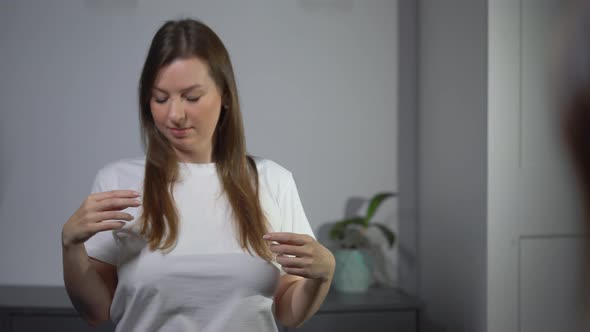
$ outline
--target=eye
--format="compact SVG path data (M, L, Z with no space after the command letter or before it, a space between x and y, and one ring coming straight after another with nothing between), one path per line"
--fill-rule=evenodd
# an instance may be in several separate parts
M163 104L165 101L166 103L167 98L163 99L160 99L154 98L154 100L156 103Z
M188 97L186 98L189 102L194 103L195 103L199 101L200 97Z

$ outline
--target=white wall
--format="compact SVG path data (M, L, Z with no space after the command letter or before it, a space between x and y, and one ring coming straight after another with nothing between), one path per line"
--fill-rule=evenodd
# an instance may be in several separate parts
M250 153L276 160L294 173L308 217L316 233L320 224L344 217L345 202L352 196L368 197L380 190L397 190L397 2L385 0L209 1L85 1L73 0L39 1L7 0L0 3L0 107L2 116L0 134L0 285L62 285L60 234L62 226L89 193L92 180L97 170L106 163L117 159L142 155L139 138L136 93L140 70L150 41L157 28L168 18L189 17L201 18L218 33L230 51L242 99L248 149ZM394 201L385 206L379 215L393 223L396 210Z
M408 291L414 294L418 292L417 284L419 279L418 242L419 244L418 227L418 124L419 119L418 110L418 36L418 6L416 0L399 0L398 5L398 46L398 75L400 83L398 87L398 101L399 105L398 116L398 186L400 195L398 201L398 230L401 235L398 240L399 249L398 253L399 263L399 284Z
M485 330L486 311L486 220L487 118L487 0L421 0L418 7L419 54L418 61L418 160L419 262L420 266L419 293L425 303L425 331L461 331L472 332Z

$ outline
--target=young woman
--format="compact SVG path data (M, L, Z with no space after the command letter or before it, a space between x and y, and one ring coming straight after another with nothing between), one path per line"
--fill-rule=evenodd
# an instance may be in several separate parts
M139 111L145 157L115 161L101 168L96 176L91 193L62 228L64 282L73 304L85 320L93 326L110 319L120 331L276 331L275 317L284 326L297 327L316 312L329 290L335 267L334 255L316 240L303 209L292 174L276 162L247 154L237 90L229 55L221 40L209 27L196 20L167 21L155 34L145 61L139 84Z

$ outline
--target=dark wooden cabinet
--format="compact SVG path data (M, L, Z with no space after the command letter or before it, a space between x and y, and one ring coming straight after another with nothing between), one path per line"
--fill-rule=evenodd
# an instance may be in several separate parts
M414 298L397 289L379 288L371 288L367 292L358 294L352 293L340 293L332 289L318 312L298 329L284 329L285 332L298 331L309 332L332 331L345 332L352 331L375 332L387 331L404 332L413 332L418 331L420 306L419 302Z
M284 331L297 331L314 332L327 331L350 332L366 331L375 332L413 332L417 331L417 316L415 313L394 311L372 311L370 312L323 313L318 313L307 321L303 326L298 329L287 329Z
M87 331L102 332L110 332L114 331L114 324L109 322L97 327L91 327L81 318L73 307L64 287L42 287L24 286L14 287L2 286L0 289L0 332L35 332L52 331L67 332L83 332Z
M116 329L111 322L94 328L89 326L85 321L81 319L73 309L49 309L45 308L33 309L19 309L13 308L9 313L9 326L5 331L16 332L51 331L70 332L82 332L86 331L103 332L111 332Z
M360 294L348 293L341 293L331 290L319 311L302 326L298 329L292 329L279 326L279 331L284 332L300 331L307 332L324 332L328 331L349 332L355 331L372 332L390 331L401 332L414 332L418 330L420 308L419 301L397 289L372 288L365 293ZM94 331L99 332L114 332L114 325L109 322L97 327L91 327L81 319L73 308L64 288L58 287L0 287L0 332L41 332L45 331L76 332Z

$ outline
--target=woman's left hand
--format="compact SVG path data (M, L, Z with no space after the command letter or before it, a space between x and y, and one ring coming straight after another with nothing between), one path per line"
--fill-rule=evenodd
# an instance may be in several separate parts
M333 253L312 237L306 234L301 234L285 232L274 232L266 234L263 238L268 241L275 241L279 244L270 244L270 250L277 254L276 261L282 265L284 271L289 274L311 279L331 280L333 276L335 268L335 259ZM291 255L296 257L289 257L284 255Z

